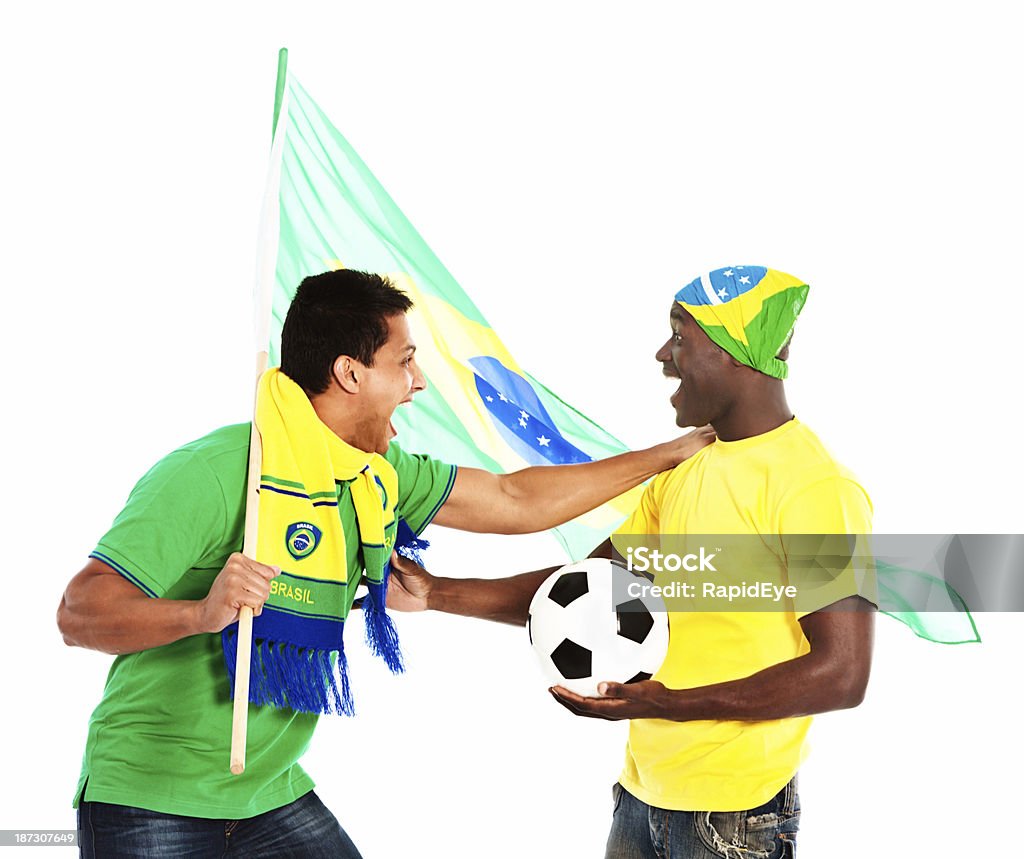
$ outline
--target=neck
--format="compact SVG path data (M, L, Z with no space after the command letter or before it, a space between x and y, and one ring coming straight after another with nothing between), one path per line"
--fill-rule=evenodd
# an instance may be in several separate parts
M317 416L340 439L356 449L368 452L374 452L375 446L357 420L338 398L332 397L325 393L310 397L310 401Z
M712 425L718 437L723 441L736 441L767 433L790 421L794 416L788 405L782 381L773 379L768 382L759 384L744 392L717 418L712 421Z

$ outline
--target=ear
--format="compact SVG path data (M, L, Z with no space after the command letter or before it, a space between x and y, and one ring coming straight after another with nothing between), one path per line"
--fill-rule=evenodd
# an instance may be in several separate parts
M738 369L750 369L747 365L737 359L723 348L716 346L720 354L720 359L724 365L727 365L730 369L734 371Z
M780 361L787 361L789 356L790 347L793 337L793 332L791 332L789 336L776 356Z
M362 365L357 361L349 356L341 355L336 358L332 366L332 376L342 390L351 394L357 394L360 388L362 372Z

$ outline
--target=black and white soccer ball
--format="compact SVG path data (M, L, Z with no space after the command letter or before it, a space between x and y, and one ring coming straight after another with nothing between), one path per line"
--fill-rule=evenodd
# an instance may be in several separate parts
M597 696L597 684L602 681L629 682L650 679L660 667L667 653L669 634L668 616L662 599L643 592L642 586L651 584L648 579L608 559L590 558L564 566L547 578L536 592L530 606L527 628L531 643L549 680L581 695ZM632 582L641 587L628 588Z

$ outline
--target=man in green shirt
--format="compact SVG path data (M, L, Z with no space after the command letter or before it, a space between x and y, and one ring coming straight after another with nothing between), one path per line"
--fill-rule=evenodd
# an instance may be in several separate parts
M280 570L240 554L243 536L249 424L224 427L167 455L139 481L121 513L65 591L57 616L66 643L116 654L101 701L91 719L77 796L83 856L360 856L347 835L313 792L313 782L297 762L308 747L318 716L270 706L249 708L247 769L238 777L228 773L231 708L220 634L249 605L258 615ZM321 422L350 446L385 456L398 476L397 513L417 535L431 522L473 532L526 533L547 529L575 517L685 459L712 440L707 430L646 450L586 464L530 468L503 476L406 454L394 443L393 410L425 388L406 317L412 302L382 276L340 270L308 278L299 287L282 332L282 372L303 388ZM363 569L349 487L340 484L337 495L349 570ZM353 601L359 575L348 576L348 601Z

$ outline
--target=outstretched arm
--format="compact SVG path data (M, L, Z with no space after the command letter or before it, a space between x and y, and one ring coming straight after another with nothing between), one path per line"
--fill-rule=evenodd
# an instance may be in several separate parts
M612 720L640 718L655 718L679 721L706 720L760 721L803 716L857 706L863 700L869 676L873 642L874 606L859 597L849 597L825 609L805 616L800 623L811 649L806 655L774 665L745 678L691 689L669 689L655 680L628 684L608 683L599 685L602 698L585 698L558 686L551 691L557 700L577 715Z
M480 469L460 468L450 495L433 520L436 524L472 532L507 534L531 533L557 526L598 506L663 471L673 468L714 440L714 431L709 427L703 427L677 439L645 450L625 453L607 459L572 465L532 467L508 474L495 474Z
M517 625L525 625L532 596L546 578L559 567L555 566L501 579L447 578L430 574L422 567L396 554L392 558L392 576L387 596L387 606L400 611L416 611L431 610ZM609 538L593 551L589 557L612 557L612 544Z

